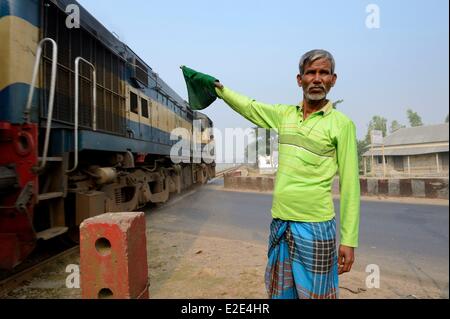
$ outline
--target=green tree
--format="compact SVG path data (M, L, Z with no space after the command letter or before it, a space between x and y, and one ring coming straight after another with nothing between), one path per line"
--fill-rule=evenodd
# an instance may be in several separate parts
M372 118L368 125L368 131L366 135L365 142L368 144L372 143L371 142L370 135L372 130L378 130L382 131L383 137L386 136L387 132L387 119L381 116L376 115L372 117Z
M390 129L390 133L392 133L400 129L406 127L398 122L399 121L394 120L391 122Z
M362 156L366 151L369 144L364 138L363 140L358 140L357 143L358 161L360 170L361 172L363 169L363 158Z
M445 123L449 123L449 114L448 114L445 120Z
M414 112L410 109L407 110L407 114L410 124L410 126L413 127L422 126L423 124L421 117L415 112Z
M371 143L371 131L374 130L378 130L382 131L383 137L386 136L387 132L387 119L381 116L376 115L372 117L372 118L368 125L368 130L365 139L357 141L357 148L360 171L363 169L363 163L362 159L363 159L362 155L364 154L367 149L367 148Z

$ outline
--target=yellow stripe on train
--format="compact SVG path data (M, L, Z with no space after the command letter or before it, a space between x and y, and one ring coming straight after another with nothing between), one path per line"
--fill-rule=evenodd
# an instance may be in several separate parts
M0 50L0 90L14 83L20 83L31 84L32 73L37 45L39 40L39 28L19 17L15 16L5 16L0 19L0 37L1 41Z
M0 91L8 86L15 83L24 83L30 85L31 81L37 46L40 39L40 29L20 17L14 16L5 16L0 19L0 39L2 39L2 43L0 47ZM192 124L160 103L145 96L149 103L150 118L148 119L136 114L131 113L128 98L130 89L126 90L127 96L127 113L129 118L134 121L144 123L150 125L168 133L177 127L182 127L192 131ZM38 81L37 88L41 88L40 81ZM137 95L143 96L141 93ZM123 86L123 79L121 81Z
M134 122L148 125L157 128L162 131L170 134L175 128L182 127L186 129L190 132L192 132L192 124L162 104L150 98L142 92L127 85L126 94L127 97L126 104L127 117ZM138 98L137 113L131 112L130 99L130 92L134 93ZM148 106L149 118L142 116L142 99L147 100Z

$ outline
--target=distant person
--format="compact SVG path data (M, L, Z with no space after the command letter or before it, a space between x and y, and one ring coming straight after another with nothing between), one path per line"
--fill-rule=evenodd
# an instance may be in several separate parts
M332 102L326 99L327 95L336 82L335 63L333 56L325 50L313 50L304 54L300 60L297 78L298 85L303 89L303 100L299 105L265 104L241 95L224 86L214 78L187 68L183 70L188 87L190 98L197 97L198 106L207 107L217 96L225 101L230 107L250 121L263 128L276 129L279 135L279 151L278 168L273 198L272 213L273 220L271 224L267 267L265 278L267 291L270 298L338 298L338 275L350 271L355 259L354 248L358 246L358 240L360 209L360 191L356 133L355 125L348 117L334 108ZM333 180L337 172L339 173L340 191L340 245L337 253L336 249L336 222L331 188ZM209 94L193 95L209 89ZM201 103L203 98L207 98L206 104Z

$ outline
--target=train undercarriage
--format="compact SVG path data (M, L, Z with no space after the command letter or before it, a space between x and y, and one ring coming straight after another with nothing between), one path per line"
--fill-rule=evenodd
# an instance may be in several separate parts
M186 163L174 164L169 157L149 154L145 156L133 154L129 152L118 153L94 151L81 151L79 155L79 164L76 170L68 174L68 167L73 161L73 153L65 153L59 157L48 157L45 168L37 173L37 187L25 187L19 196L8 193L14 197L15 204L24 200L21 211L14 204L8 209L2 206L2 228L0 232L0 238L3 244L3 252L0 257L0 269L11 269L23 261L34 248L39 240L48 240L59 236L78 241L78 227L84 219L108 212L124 212L138 210L149 204L165 203L172 195L178 194L192 187L204 184L215 175L215 165L202 163L194 164ZM2 173L11 175L14 170L11 169ZM22 194L28 188L26 199ZM8 222L13 228L7 229ZM8 178L13 180L14 176ZM19 223L19 219L24 221Z
M129 152L122 153L88 152L80 152L80 160L79 169L68 175L63 173L66 169L64 163L68 163L69 154L64 155L59 163L56 158L50 162L45 172L41 172L39 201L35 209L35 225L38 239L47 239L65 232L72 228L77 228L84 219L108 212L125 212L140 209L150 203L165 203L171 194L178 194L192 186L205 184L208 180L215 176L215 169L214 164L173 164L169 157L147 155L140 163L136 163L135 156Z

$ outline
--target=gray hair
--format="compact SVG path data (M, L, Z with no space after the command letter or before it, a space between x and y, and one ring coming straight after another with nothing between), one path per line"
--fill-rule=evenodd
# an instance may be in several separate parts
M330 61L331 65L331 73L334 74L335 66L335 61L332 55L332 54L325 50L319 49L315 49L305 53L301 58L299 63L299 67L300 75L304 75L305 66L317 60L324 58Z

